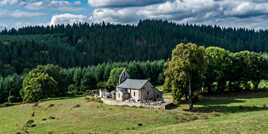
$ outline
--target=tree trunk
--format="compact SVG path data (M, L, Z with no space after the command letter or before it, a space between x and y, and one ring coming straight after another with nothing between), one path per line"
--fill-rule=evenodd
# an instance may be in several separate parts
M191 77L189 80L189 111L192 111L193 109L192 95L192 91L191 82Z
M227 81L221 80L219 82L218 80L217 92L219 93L223 93L225 88L226 82Z
M252 82L254 87L253 86L254 89L253 90L259 89L258 88L258 86L260 82L260 80L256 80L258 81L254 81Z
M185 94L185 101L188 102L189 100L188 94L186 92Z
M233 82L231 81L230 80L228 85L229 91L233 91L234 89Z
M211 94L212 92L212 85L210 84L208 84L207 87L208 94Z

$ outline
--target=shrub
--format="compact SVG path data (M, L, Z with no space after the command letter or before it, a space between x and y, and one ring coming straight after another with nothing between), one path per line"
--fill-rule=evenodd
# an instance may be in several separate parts
M107 82L98 82L97 84L97 88L108 88Z
M78 108L82 106L79 104L77 104L72 107L74 108Z
M98 93L98 90L89 90L85 91L83 95L93 95Z
M215 112L210 113L214 116L220 116L220 114L216 112Z
M90 97L86 97L85 100L88 102L92 102L103 103L101 99L99 98Z
M8 98L8 102L11 103L18 102L18 98L14 96L9 96Z
M34 120L29 120L25 123L25 127L35 127Z
M54 104L50 104L49 103L48 108L54 107L56 105Z
M67 94L72 95L78 95L79 94L79 90L78 87L77 87L73 84L72 84L68 86L68 90Z
M49 116L48 119L53 120L57 118L53 116Z

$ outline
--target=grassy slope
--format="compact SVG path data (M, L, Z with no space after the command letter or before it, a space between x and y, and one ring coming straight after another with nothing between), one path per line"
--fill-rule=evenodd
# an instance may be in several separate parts
M221 115L217 117L208 119L206 120L202 119L189 122L181 123L173 125L169 125L165 126L157 127L153 129L145 129L141 131L135 132L138 133L170 133L191 134L254 134L266 134L268 131L268 109L266 105L268 106L268 98L261 95L260 97L254 98L227 99L215 100L204 100L196 106L200 113L205 113L209 112L214 111L221 113Z
M50 131L53 134L71 134L72 132L76 134L103 133L166 133L195 134L201 133L222 134L233 134L238 132L241 134L259 134L257 133L264 134L268 131L268 108L263 108L264 104L268 105L268 94L261 94L257 95L254 95L255 98L223 99L211 100L204 99L196 106L199 112L192 113L183 111L188 106L182 105L175 109L166 111L140 108L134 108L113 106L109 106L92 102L87 102L82 98L78 98L59 100L51 100L40 103L38 107L34 107L33 104L26 104L2 108L0 108L0 134L13 134L21 130L23 126L28 120L33 119L37 126L28 130L32 134L48 134ZM49 116L55 116L55 120L48 119ZM75 108L73 107L79 103L82 107ZM35 111L35 117L31 117L32 111ZM50 104L55 104L55 107L49 107ZM144 126L138 126L137 123L142 123ZM41 121L45 118L49 120Z

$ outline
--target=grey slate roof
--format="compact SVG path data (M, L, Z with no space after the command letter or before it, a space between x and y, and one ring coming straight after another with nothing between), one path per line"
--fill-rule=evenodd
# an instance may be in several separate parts
M140 80L132 79L129 79L125 80L125 81L116 87L121 88L125 88L136 89L140 89L149 81L147 80Z

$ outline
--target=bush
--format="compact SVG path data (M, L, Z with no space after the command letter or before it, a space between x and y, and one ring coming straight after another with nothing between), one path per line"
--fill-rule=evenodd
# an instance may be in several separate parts
M87 97L84 99L88 102L92 102L103 103L103 101L99 98L91 97Z
M93 95L98 93L98 90L89 90L85 91L83 95Z
M18 102L19 100L17 97L13 96L9 96L8 98L8 102L11 103Z
M79 93L79 88L77 87L73 84L72 84L68 86L68 92L66 92L70 95L78 95Z
M97 84L97 88L108 88L108 86L107 82L98 82Z

